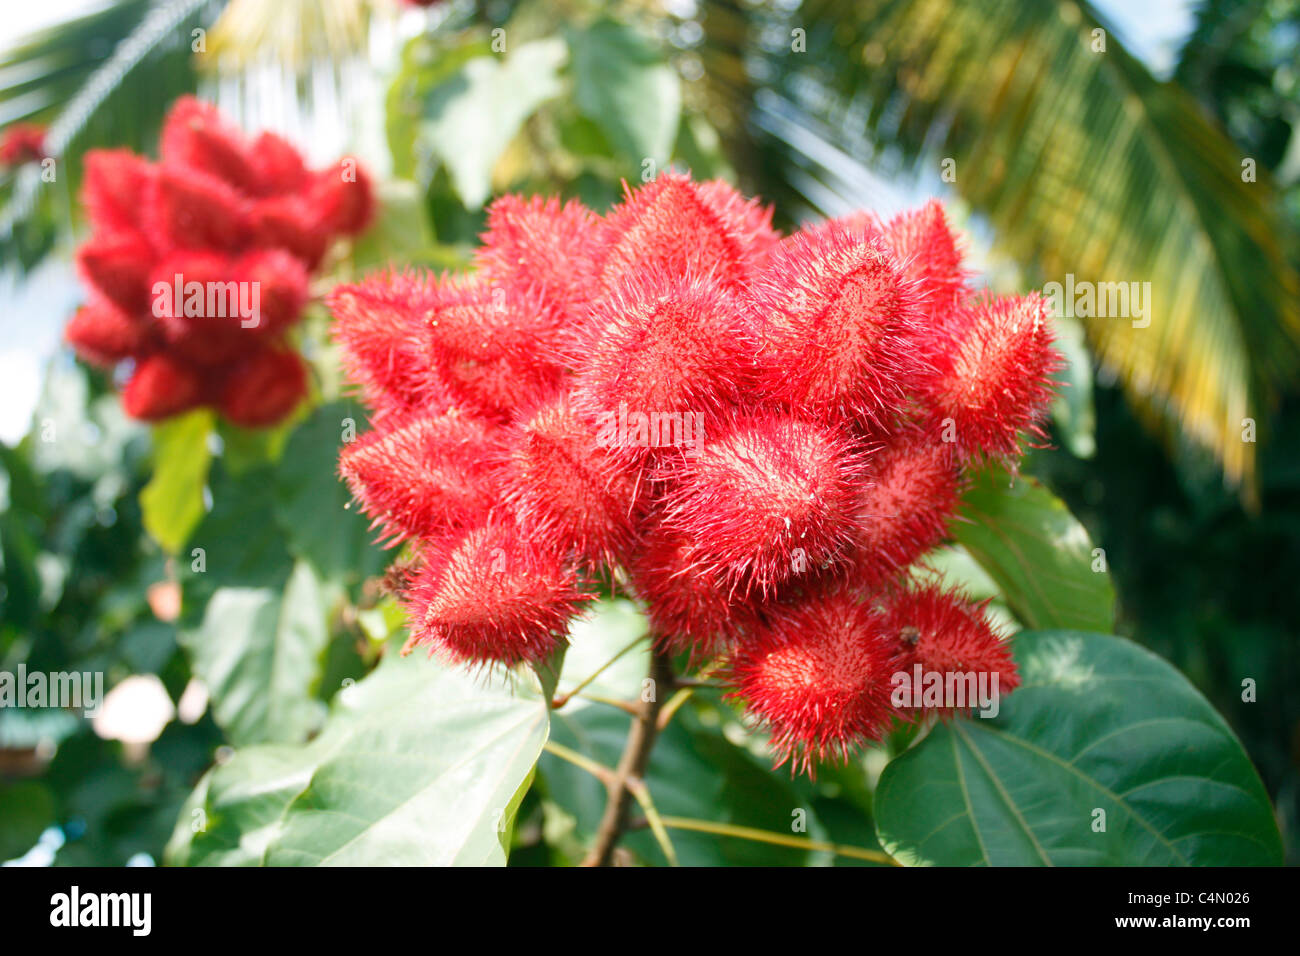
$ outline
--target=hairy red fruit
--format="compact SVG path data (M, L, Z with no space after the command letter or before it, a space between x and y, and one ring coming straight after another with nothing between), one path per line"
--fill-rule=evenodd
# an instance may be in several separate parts
M779 241L781 236L771 225L773 210L771 206L764 206L756 200L746 198L729 184L722 180L711 180L698 185L698 195L703 202L718 218L739 243L744 257L750 260L762 259Z
M488 211L488 227L475 259L478 271L486 285L503 282L514 285L527 301L535 301L551 312L558 323L575 324L583 320L591 292L597 218L580 203L573 201L561 205L558 199L505 196L494 201Z
M700 194L698 186L681 174L664 174L636 191L629 191L623 202L608 213L598 237L603 250L598 266L597 280L600 289L608 289L628 274L714 274L721 283L735 285L743 280L745 272L745 255L740 237L726 224Z
M129 313L135 314L147 309L150 297L148 273L153 256L151 245L137 232L123 231L102 233L86 242L77 249L76 261L83 280L107 298Z
M147 211L148 223L165 244L171 247L231 251L247 238L246 202L236 190L215 176L196 169L163 165L158 168L154 199Z
M956 318L958 330L955 344L941 353L941 364L920 391L930 407L930 428L941 440L952 442L965 456L983 454L1013 458L1020 454L1020 432L1042 435L1038 423L1046 412L1053 396L1051 376L1064 365L1053 347L1048 305L1039 295L1019 297L982 298L965 309Z
M364 397L379 417L427 407L433 375L427 331L427 317L446 293L429 275L395 272L373 274L358 284L336 286L326 301L336 318L332 332L343 348L343 365L350 379L361 386ZM446 404L435 402L434 411L441 411Z
M743 593L753 587L766 594L778 583L815 570L840 557L856 535L854 495L867 461L863 452L837 429L775 414L731 423L706 442L698 457L683 457L674 465L665 495L664 528L691 541L700 563Z
M559 398L542 407L513 429L508 444L504 496L524 533L586 563L617 563L629 545L639 490L636 479L621 469L616 458L598 444L594 430L574 412L567 399Z
M565 642L568 622L592 596L580 589L574 569L510 525L492 523L436 543L428 547L424 564L403 600L411 620L411 634L404 651L424 644L454 661L477 663L543 661Z
M359 234L371 223L375 209L372 184L369 176L354 157L344 157L331 168L319 172L310 185L309 196L323 227L331 232L350 235Z
M274 248L283 249L297 258L309 269L315 269L324 255L329 242L329 235L322 226L319 213L306 198L291 194L271 197L256 201L249 209L247 218L251 245L261 248Z
M292 144L277 134L265 130L254 139L250 151L253 164L257 172L258 189L254 192L259 195L267 195L300 191L308 179L308 173L302 156Z
M995 694L1009 693L1019 686L1019 678L1009 645L1000 638L986 617L987 602L973 603L960 592L945 591L938 584L930 583L891 594L884 605L884 620L887 633L902 655L902 670L912 676L918 664L922 674L939 674L948 685L947 678L970 673L987 675L988 685ZM947 716L976 704L973 700L959 708L950 699L934 709ZM997 684L991 683L996 674Z
M868 585L880 584L920 558L944 539L956 510L960 489L959 469L952 446L918 435L892 443L874 456L857 498L858 535L853 559L854 571Z
M225 370L225 381L221 389L218 406L222 414L232 423L247 428L260 428L275 424L289 415L307 393L306 369L296 351L280 347L272 347L253 352Z
M734 600L726 584L710 566L698 561L693 544L683 536L664 533L661 528L654 528L640 541L628 561L627 570L634 593L645 603L652 634L658 646L673 654L688 653L693 659L711 656L720 652L757 624L753 600Z
M84 160L84 176L82 188L82 201L86 208L90 222L94 229L106 232L118 232L138 230L143 226L143 213L146 196L150 193L156 173L152 165L145 159L125 149L115 150L99 150L87 151Z
M79 309L65 327L64 338L84 360L96 365L107 366L148 351L154 344L149 330L146 325L108 301L97 299Z
M363 436L341 452L340 469L354 495L391 544L415 537L435 537L448 529L481 524L496 498L487 463L491 442L483 425L455 411L437 417L413 416L406 421L384 426Z
M190 363L207 366L226 365L236 360L249 349L257 332L242 327L238 306L240 293L234 262L221 253L181 250L163 259L149 276L150 287L159 291L152 304L154 316L170 350ZM176 298L178 289L180 294L179 310Z
M878 423L900 404L903 383L916 374L921 315L912 286L904 281L891 257L877 244L838 228L819 233L792 236L773 251L765 268L755 280L753 294L759 309L769 317L762 389L771 399L833 419L849 416L867 423Z
M962 266L963 253L959 239L949 226L941 202L932 200L920 209L902 213L890 221L883 233L883 240L898 262L904 275L915 281L920 295L920 305L932 319L942 322L969 297L968 273Z
M752 336L757 322L746 302L710 278L630 275L594 308L574 388L575 402L586 416L617 416L621 409L646 415L683 412L704 419L741 400L756 351ZM660 444L657 434L645 442L633 441L621 443L631 454ZM678 414L675 425L680 436L683 427Z
M44 126L32 123L14 123L0 132L0 167L10 167L29 162L38 162L46 157L44 144L46 131Z
M255 192L259 186L259 176L243 133L224 118L216 107L190 96L182 96L172 105L165 120L160 139L160 157L163 164L200 170L245 193Z
M122 392L123 407L129 416L146 421L156 421L182 413L204 403L207 398L207 385L203 373L195 367L164 354L155 354L140 360Z
M769 731L778 766L789 761L793 771L809 771L813 762L846 760L849 752L863 743L879 739L895 714L891 701L891 677L898 668L898 659L879 613L844 591L832 591L766 610L764 624L739 644L732 657L729 677L748 709Z
M300 261L282 250L262 250L246 254L235 262L234 273L241 282L254 284L258 311L257 324L247 329L264 338L277 336L298 321L308 298L308 273Z

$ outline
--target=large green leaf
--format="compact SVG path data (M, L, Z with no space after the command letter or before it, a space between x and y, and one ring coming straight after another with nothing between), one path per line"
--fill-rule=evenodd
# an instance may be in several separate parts
M47 787L35 781L20 781L10 785L0 786L0 863L20 856L33 848L44 830L56 822L56 814L53 797Z
M211 410L201 409L171 419L155 427L153 432L154 452L153 475L140 494L143 524L152 537L169 552L177 552L204 515L204 494L211 458L209 438L215 422Z
M292 865L475 865L504 864L515 811L527 788L549 729L546 704L528 683L509 687L498 677L491 683L416 656L387 658L375 672L336 696L335 708L322 733L304 748L258 747L244 749L208 774L180 820L168 854L172 862ZM193 818L203 825L194 833Z
M536 107L560 92L559 69L568 54L562 40L546 39L524 44L502 57L489 56L474 58L431 92L425 101L420 141L447 166L459 197L469 209L478 209L490 195L492 170L504 150Z
M181 641L190 653L195 674L205 682L211 695L214 718L236 746L265 742L301 742L322 721L323 705L312 695L324 664L322 658L329 638L326 617L328 609L324 588L309 565L298 562L283 593L267 588L219 588L208 602L201 627L182 633Z
M651 42L632 26L603 18L581 30L569 33L576 102L582 112L601 127L619 154L639 165L648 158L663 168L668 163L677 134L681 108L680 78Z
M876 792L875 810L880 841L893 856L907 864L972 865L1223 865L1280 864L1281 838L1261 780L1231 729L1187 680L1166 662L1126 639L1071 631L1021 632L1014 645L1023 685L1002 702L998 717L943 723L885 769Z
M1085 529L1061 502L1036 479L1022 475L1014 479L996 467L977 473L963 499L961 514L965 520L955 523L953 535L997 583L1011 611L1026 626L1037 629L1062 628L1108 632L1114 628L1115 596L1103 553L1096 553Z

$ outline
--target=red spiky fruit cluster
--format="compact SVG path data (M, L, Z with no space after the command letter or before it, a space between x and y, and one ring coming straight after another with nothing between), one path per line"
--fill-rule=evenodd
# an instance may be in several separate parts
M698 183L675 173L644 185L602 217L575 203L506 197L494 203L471 276L384 274L334 290L331 300L347 369L373 411L374 430L343 452L340 471L383 535L408 544L413 562L392 580L411 616L413 645L476 664L543 660L564 642L568 624L604 577L643 602L659 647L699 663L712 658L792 767L839 757L916 711L893 694L896 673L914 667L995 669L1003 691L1015 686L1015 666L980 606L913 579L909 569L945 537L959 501L963 470L991 456L1014 466L1024 433L1036 434L1057 369L1044 302L1035 297L993 299L972 294L959 245L938 203L886 222L864 213L781 237L770 225L770 212L720 182Z
M0 131L0 167L6 168L18 166L30 162L38 162L46 157L45 144L46 129L43 125L32 123L15 123Z
M299 319L308 296L308 280L336 236L361 232L371 217L374 203L368 177L350 157L321 170L308 170L298 149L272 132L249 138L229 124L214 107L187 96L172 105L162 131L158 163L124 150L97 150L87 153L82 197L93 232L76 252L77 267L91 295L65 328L65 338L85 360L107 367L129 361L133 367L122 394L125 411L142 420L160 420L202 405L215 407L227 420L245 427L265 427L285 418L307 393L307 375L302 360L286 340L286 333Z

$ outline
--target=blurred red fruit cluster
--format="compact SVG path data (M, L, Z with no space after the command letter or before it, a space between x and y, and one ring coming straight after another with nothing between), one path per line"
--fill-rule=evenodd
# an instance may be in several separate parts
M30 123L15 123L0 131L0 168L14 167L30 162L38 162L46 157L44 145L46 130L42 125Z
M348 370L373 412L374 428L343 451L340 469L365 509L392 542L408 542L413 559L396 581L412 623L410 646L426 645L452 659L478 663L536 661L550 656L602 576L644 602L660 648L724 662L721 670L784 757L798 765L842 755L915 711L892 695L892 676L915 668L991 672L1008 691L1018 682L1010 655L978 604L911 579L908 568L944 539L961 495L963 469L992 457L1014 466L1024 433L1037 434L1058 364L1044 302L1037 297L994 299L971 291L958 242L937 202L887 222L864 213L781 236L770 226L771 213L723 184L667 174L631 193L603 218L575 203L504 197L493 205L472 276L385 274L335 289L330 302Z
M308 296L308 280L336 236L361 232L372 215L373 197L368 177L351 157L319 170L309 170L297 149L278 135L266 131L251 139L227 122L213 106L187 96L175 102L165 121L157 164L126 150L95 150L86 155L83 200L93 232L77 251L77 267L91 295L67 326L64 336L85 360L108 367L128 360L134 364L122 396L127 413L142 420L160 420L199 406L213 406L232 423L247 427L265 427L286 417L307 392L306 370L296 351L285 342L285 332L299 319Z

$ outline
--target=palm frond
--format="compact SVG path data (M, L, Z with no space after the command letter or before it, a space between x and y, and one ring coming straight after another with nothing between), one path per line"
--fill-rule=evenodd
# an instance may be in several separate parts
M1241 153L1178 86L1158 82L1107 30L1104 52L1093 52L1094 31L1105 26L1086 2L1005 3L993 0L809 0L788 18L754 26L773 35L759 68L780 95L809 116L794 137L773 128L788 158L782 177L797 187L814 161L810 144L824 138L855 159L909 165L956 160L955 190L993 225L999 250L1034 268L1039 281L1151 282L1150 326L1136 329L1127 318L1085 318L1089 339L1103 367L1118 376L1135 410L1176 444L1185 438L1215 453L1229 481L1252 487L1255 445L1242 440L1242 419L1262 419L1277 388L1293 383L1300 364L1300 282L1291 263L1271 184L1261 168L1256 182L1243 182ZM790 35L793 28L806 29L807 52L791 51Z

